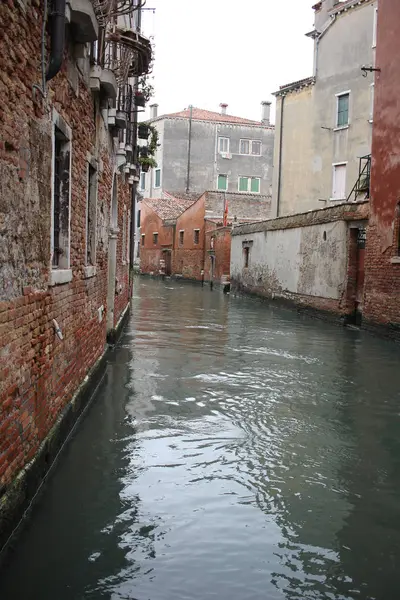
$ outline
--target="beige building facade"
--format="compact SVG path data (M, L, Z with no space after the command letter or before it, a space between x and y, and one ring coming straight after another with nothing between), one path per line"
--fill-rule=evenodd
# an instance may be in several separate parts
M272 216L279 216L293 214L326 207L338 202L364 200L369 197L369 176L372 130L373 99L374 93L376 28L378 13L378 0L349 0L342 2L331 0L322 0L313 7L315 12L315 29L307 35L314 40L314 71L311 77L281 87L276 93L276 126L272 202Z

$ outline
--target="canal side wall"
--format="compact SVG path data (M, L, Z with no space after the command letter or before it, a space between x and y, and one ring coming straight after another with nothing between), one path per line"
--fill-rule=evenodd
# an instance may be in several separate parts
M288 301L296 305L333 315L346 316L354 313L355 285L355 263L356 237L349 234L349 222L364 223L368 217L368 203L361 204L344 204L329 208L252 224L235 227L232 233L231 266L231 281L233 290L243 291L272 299L280 299Z
M100 108L99 98L90 91L89 59L75 59L74 48L68 27L65 55L60 72L47 86L46 98L32 88L40 82L43 2L38 0L0 2L0 20L4 33L0 40L0 92L2 100L0 111L0 466L0 547L32 497L51 459L50 453L41 469L34 467L43 447L64 415L73 409L76 395L106 352L109 278L109 238L112 193L115 188L116 203L114 236L116 240L116 281L111 283L116 299L110 327L115 330L126 311L130 297L128 261L131 193L127 180L116 169L116 149L112 134ZM56 131L68 136L69 159L62 168L68 171L69 193L61 202L68 202L69 215L63 222L67 251L61 254L64 266L53 268L52 250L54 214L55 148ZM87 262L88 233L89 163L97 172L95 213L90 215L95 220L92 265ZM67 431L74 419L63 422Z

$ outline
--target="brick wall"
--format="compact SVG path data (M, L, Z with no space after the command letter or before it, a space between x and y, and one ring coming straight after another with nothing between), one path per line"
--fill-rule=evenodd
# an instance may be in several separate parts
M400 109L398 101L400 90L400 77L396 58L400 50L400 41L398 34L400 23L400 3L389 0L379 0L379 10L376 57L376 64L381 71L375 74L375 98L372 151L371 194L371 216L366 245L366 266L364 317L367 324L387 327L390 335L400 337L400 252L399 248L400 200L399 188L400 174L400 164L397 158L400 154Z
M43 3L39 0L13 1L0 3L0 18L3 34L0 38L0 198L0 495L6 491L17 473L33 458L63 409L69 402L90 369L105 351L108 271L108 236L112 187L115 159L111 137L105 127L98 106L70 54L66 51L62 70L49 85L47 99L32 95L32 86L40 81L40 47ZM72 130L71 219L70 263L72 270L72 282L50 286L50 252L52 164L52 111L54 107ZM99 163L96 275L89 277L85 273L87 170L87 154L95 156ZM127 305L129 267L123 259L123 239L124 208L130 209L130 191L122 176L118 175L118 216L117 267L118 291L115 304L115 325ZM62 341L55 333L52 319L57 320L63 335ZM101 306L106 310L100 322L98 311Z
M224 278L229 279L230 275L231 240L231 227L222 227L210 221L206 221L206 239L205 280L221 283ZM212 271L212 256L214 263Z
M173 254L173 272L181 275L185 278L197 280L201 280L201 272L204 266L205 221L205 199L202 195L195 203L179 216L176 223L175 236L175 250ZM198 239L198 243L195 243L194 235L195 229L199 230ZM184 231L183 240L183 244L180 243L180 232Z
M174 230L174 226L165 226L161 218L143 201L141 204L141 214L140 229L141 235L140 244L140 269L141 273L159 275L161 264L164 254L163 249L173 249ZM153 234L158 232L158 243L154 245Z

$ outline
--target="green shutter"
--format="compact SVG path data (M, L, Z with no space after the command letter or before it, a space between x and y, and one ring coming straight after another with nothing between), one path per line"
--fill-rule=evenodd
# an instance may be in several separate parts
M339 127L348 125L349 121L349 94L347 94L338 97L338 109L337 126Z
M160 187L161 183L161 173L160 169L156 169L155 172L155 187Z
M257 178L252 178L251 181L251 192L255 193L259 193L260 191L260 180Z
M248 191L248 178L246 177L240 177L239 182L239 191Z
M219 175L218 178L218 190L221 190L226 191L227 189L227 176L225 175Z

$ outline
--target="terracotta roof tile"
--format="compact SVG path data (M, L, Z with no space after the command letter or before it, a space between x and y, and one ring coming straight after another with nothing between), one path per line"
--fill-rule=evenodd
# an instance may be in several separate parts
M261 122L247 119L230 115L226 115L219 113L193 107L192 112L192 119L196 120L218 122L224 123L243 124L263 126ZM165 115L161 115L158 119L167 118L184 118L188 119L190 116L190 110L189 108L182 111Z
M176 197L166 193L164 198L145 198L141 201L144 202L163 220L171 220L176 219L199 198L198 194L194 197Z

